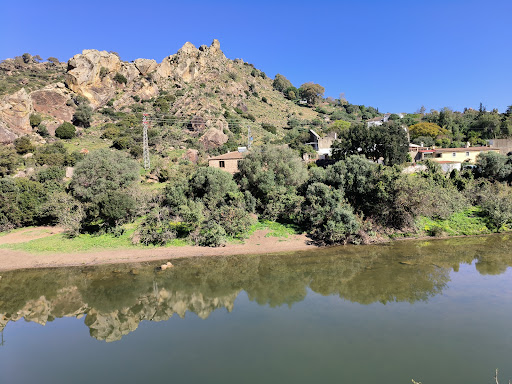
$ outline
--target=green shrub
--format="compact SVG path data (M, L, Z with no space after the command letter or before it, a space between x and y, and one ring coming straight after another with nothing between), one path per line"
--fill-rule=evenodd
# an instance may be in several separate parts
M75 137L76 135L76 129L74 125L68 122L64 122L56 129L55 134L56 137L62 139L70 139Z
M107 68L103 67L101 67L100 70L99 75L102 80L105 76L107 76L108 72L109 72Z
M36 114L31 114L29 119L30 123L31 126L34 127L39 126L39 125L42 121L42 119L40 115Z
M116 82L120 84L126 84L127 82L127 80L125 76L120 73L116 73L116 74L113 79Z
M273 134L276 134L277 132L277 130L275 126L271 124L265 123L263 123L261 124L263 129Z
M41 124L38 127L36 132L42 137L48 137L50 135L48 131L46 126Z
M30 152L33 152L35 149L34 145L31 142L29 137L28 136L24 136L19 138L15 139L14 143L15 149L18 154L23 155Z
M215 222L211 221L204 226L197 237L197 244L201 246L217 247L226 244L226 233L223 227L219 224Z
M76 110L72 120L74 125L79 126L86 128L90 127L93 112L91 107L87 104L83 103L85 104L80 104Z
M169 241L177 237L176 229L171 220L168 210L160 208L156 208L151 211L141 223L138 230L139 232L140 242L145 245L164 245Z
M268 100L267 99L264 95L261 100L263 101L261 102L267 103Z

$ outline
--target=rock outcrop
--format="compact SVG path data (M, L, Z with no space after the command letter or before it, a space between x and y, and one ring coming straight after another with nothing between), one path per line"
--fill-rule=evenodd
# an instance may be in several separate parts
M0 101L0 119L3 123L0 127L0 135L5 139L15 136L17 137L23 135L32 133L32 129L30 125L30 115L34 112L32 100L23 87L22 89L13 94L4 96Z
M95 106L101 105L107 102L115 93L115 88L112 78L109 74L116 75L121 69L121 61L117 55L105 51L89 50L84 50L82 53L74 56L68 61L68 69L66 75L66 84L72 91L85 97Z
M228 141L228 136L220 130L215 128L210 128L199 140L202 144L206 150L218 147L224 144Z
M74 113L74 108L66 104L70 97L65 92L58 88L53 89L51 88L32 92L30 96L32 100L34 111L38 113L49 115L61 121L71 121Z

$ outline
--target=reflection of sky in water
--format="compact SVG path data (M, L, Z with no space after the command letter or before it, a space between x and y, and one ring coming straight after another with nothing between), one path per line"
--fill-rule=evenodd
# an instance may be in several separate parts
M183 266L179 263L170 275L155 274L152 268L140 268L139 275L131 275L129 266L119 266L120 272L112 274L112 267L50 274L58 284L47 292L50 299L31 308L44 312L44 306L57 317L69 315L66 310L87 312L86 318L58 318L42 326L33 322L10 321L4 331L5 346L0 347L0 382L18 383L41 382L91 382L144 382L169 381L188 383L339 382L408 383L412 377L425 383L491 383L494 368L499 367L503 383L512 377L512 336L510 322L512 316L511 257L508 253L509 240L492 236L493 241L469 239L423 245L407 242L395 246L356 248L365 252L359 257L349 253L340 258L336 249L318 252L318 256L225 258L214 261L187 261ZM39 271L30 276L30 282L18 291L6 291L4 281L22 283L21 273L5 273L0 286L0 313L5 314L4 308L29 310L27 298L38 301L41 287L37 282ZM119 341L108 343L90 337L88 328L97 315L119 320L102 323L106 335L116 327L128 326ZM167 321L145 321L139 317L142 312L148 318ZM133 325L127 315L135 315L138 320ZM479 257L478 271L472 260ZM76 300L71 306L65 299ZM16 292L16 297L5 295Z

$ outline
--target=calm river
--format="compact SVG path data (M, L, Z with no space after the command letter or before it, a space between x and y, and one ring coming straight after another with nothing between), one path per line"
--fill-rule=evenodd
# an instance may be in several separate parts
M184 259L173 261L175 268L157 272L154 264L35 270L0 273L0 383L237 383L354 383L405 384L414 379L425 384L492 383L495 368L499 368L502 384L512 377L512 236L490 236L486 237L428 241L404 241L388 245L340 247L294 254Z

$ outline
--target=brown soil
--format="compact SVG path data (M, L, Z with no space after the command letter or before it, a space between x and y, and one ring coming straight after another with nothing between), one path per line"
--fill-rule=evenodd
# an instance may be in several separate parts
M30 228L26 228L12 232L0 237L0 244L11 244L27 242L33 240L50 236L55 234L62 233L64 229L57 227L32 227Z
M287 238L265 237L269 230L261 230L256 232L242 244L230 244L219 248L191 246L145 249L130 249L108 250L56 254L36 254L20 251L0 249L0 271L30 268L39 268L124 263L131 263L189 257L249 254L259 254L283 252L290 252L317 248L317 246L310 244L309 239L304 235L292 235ZM0 237L0 244L5 243L22 242L51 235L61 230L54 228L30 228L26 231L20 231ZM53 233L49 233L49 229L53 230Z

